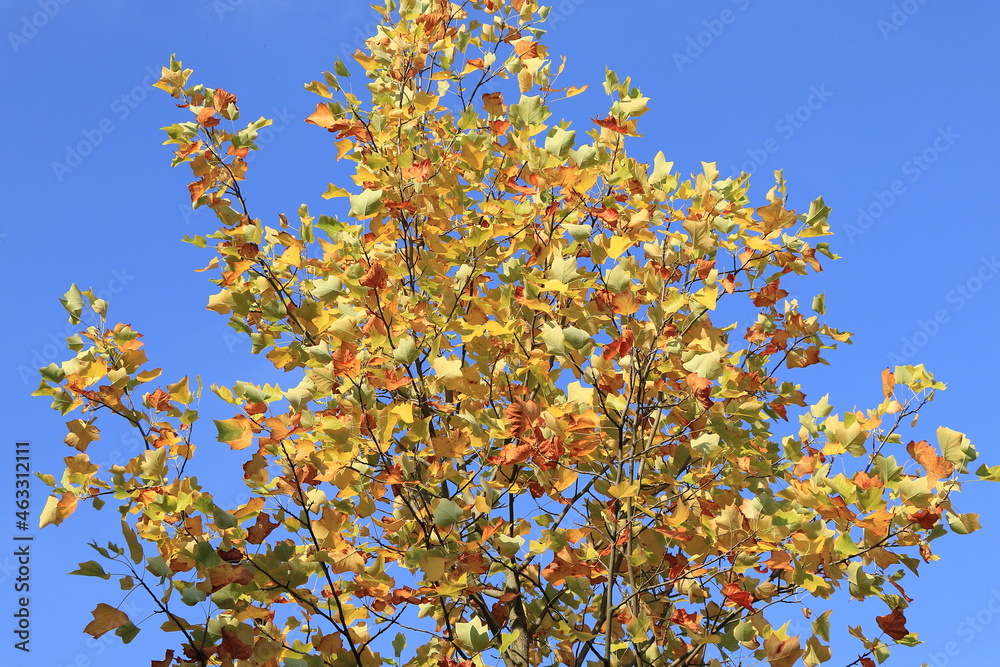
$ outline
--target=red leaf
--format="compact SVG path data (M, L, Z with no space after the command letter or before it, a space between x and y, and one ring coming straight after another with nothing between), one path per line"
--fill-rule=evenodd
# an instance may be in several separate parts
M863 656L860 660L861 667L876 667L875 661L871 659Z
M928 530L932 529L940 517L941 510L932 511L927 509L922 509L915 513L908 515L907 519L919 525L923 528Z
M906 620L900 608L896 607L890 614L883 616L877 616L876 621L878 625L888 636L897 641L898 641L910 633L905 627Z
M620 134L628 134L628 127L621 125L613 117L608 117L602 119L596 118L592 119L595 124Z

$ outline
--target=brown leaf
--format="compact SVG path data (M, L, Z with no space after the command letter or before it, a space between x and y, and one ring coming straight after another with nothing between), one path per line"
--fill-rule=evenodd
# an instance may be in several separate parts
M910 633L905 627L905 618L901 609L896 606L890 614L883 616L877 616L876 621L878 625L888 636L897 641L898 641Z
M863 656L860 660L861 667L876 667L875 661L871 659Z
M387 273L378 261L372 262L368 270L362 277L360 281L361 285L372 288L379 289L383 288L386 284L387 280Z
M230 563L238 562L243 559L243 553L238 549L221 550L221 548L216 550L217 555L225 562Z
M219 647L219 656L225 659L247 660L252 657L253 651L252 630L247 625L242 625L236 630L226 627L222 628L221 632L222 636L222 641ZM249 643L245 642L240 636L240 634L249 634Z
M212 593L231 583L236 583L242 585L250 583L253 579L253 576L249 569L244 566L238 565L223 564L209 569L209 575Z
M84 629L85 633L89 634L96 639L100 637L107 632L115 629L131 621L125 613L104 603L99 603L95 609L91 612L94 618Z
M224 117L231 120L228 110L229 104L235 104L237 99L236 95L229 92L221 88L215 90L213 101L214 107L220 110L219 113Z
M798 636L788 638L783 640L773 634L765 640L764 645L768 661L772 667L792 667L805 652L802 648Z
M486 93L482 95L483 102L485 111L492 115L502 115L507 110L503 102L503 95L499 92L494 92L492 93Z
M248 529L247 543L258 545L261 544L267 537L279 524L271 521L270 515L262 512L257 516L255 524Z
M171 663L173 662L174 652L172 649L166 649L164 660L152 660L149 667L170 667Z
M518 400L507 407L504 411L504 415L510 423L510 432L513 437L519 437L532 427L540 417L541 410L537 403L532 400L524 401Z

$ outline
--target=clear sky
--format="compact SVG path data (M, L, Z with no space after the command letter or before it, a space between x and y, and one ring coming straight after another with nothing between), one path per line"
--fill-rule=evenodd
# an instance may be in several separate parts
M873 407L880 398L879 372L894 363L923 363L950 387L925 412L920 424L929 440L939 424L966 432L989 464L1000 463L991 376L999 370L1000 227L988 177L997 166L1000 65L1000 3L983 0L814 0L615 1L556 0L547 41L552 53L569 57L560 85L590 84L589 91L552 110L584 126L608 107L600 87L605 65L634 80L652 100L631 155L650 160L659 149L683 171L700 171L699 161L716 161L723 174L750 171L762 204L775 168L784 168L791 206L801 209L820 194L833 209L831 245L843 259L825 263L825 272L793 283L801 300L825 290L829 322L855 333L855 343L829 355L832 364L797 375L811 400L828 393L837 409ZM246 345L204 304L213 287L197 272L211 254L178 242L182 235L211 232L215 218L187 204L188 168L172 170L160 127L189 119L165 93L149 88L172 52L196 72L191 81L234 91L245 120L263 115L275 119L250 167L247 191L258 215L268 219L308 202L314 215L329 205L319 197L330 181L346 182L327 133L303 122L317 99L301 87L359 46L374 27L375 14L364 0L179 0L166 3L66 0L5 0L0 6L0 65L6 170L0 184L0 261L7 269L3 320L8 331L0 351L3 472L0 491L0 662L53 667L146 663L174 644L156 630L162 619L151 617L133 643L123 648L111 634L95 642L81 633L97 601L116 602L115 583L64 574L97 555L84 545L89 539L113 539L114 515L81 511L61 526L24 532L14 530L14 442L29 441L35 470L60 471L65 421L30 393L37 384L34 368L64 359L63 338L71 333L57 299L73 282L101 293L111 302L110 316L143 331L151 360L170 377L201 374L205 384L273 378L269 363L245 355ZM994 664L1000 621L1000 485L971 482L957 502L962 511L981 511L984 529L968 537L950 535L933 545L941 559L905 587L915 603L906 616L926 644L894 655L889 665ZM35 536L31 548L31 654L12 650L16 593L15 533ZM125 458L136 443L109 429L100 444L109 461ZM848 605L833 617L839 623L872 621L869 609ZM222 479L239 464L221 453L205 471ZM124 607L135 621L153 610L136 593ZM206 399L203 418L232 416ZM44 484L34 481L33 512L44 503ZM832 664L847 664L857 656L843 653ZM235 503L241 491L235 484L227 491Z

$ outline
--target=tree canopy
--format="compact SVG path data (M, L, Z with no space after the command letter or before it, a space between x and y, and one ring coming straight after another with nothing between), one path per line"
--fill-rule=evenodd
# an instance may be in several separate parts
M859 641L850 665L883 662L893 647L919 642L906 625L904 578L934 560L932 541L978 529L978 517L954 506L963 479L1000 479L1000 467L968 470L977 453L964 434L943 426L922 437L915 421L921 408L943 386L921 365L881 371L882 401L870 409L837 412L825 397L811 403L791 377L851 337L826 323L822 294L802 308L791 284L831 261L829 207L818 197L801 213L791 209L782 172L762 198L752 202L747 174L723 178L713 162L685 179L661 151L644 162L627 154L650 101L630 79L605 72L608 109L576 128L551 110L583 89L556 83L562 71L541 41L547 10L532 0L386 0L381 25L364 49L305 87L321 99L306 120L354 170L350 183L328 186L329 211L314 214L305 206L269 222L253 216L246 194L247 159L267 118L242 126L235 93L189 82L192 72L172 57L158 84L194 119L164 127L177 164L191 167L190 201L215 213L219 228L184 240L214 251L209 306L289 379L285 382L210 387L233 411L214 421L216 438L196 430L201 384L185 377L169 382L148 365L139 331L107 320L107 303L74 285L62 299L75 325L87 309L98 322L68 340L73 358L44 368L39 390L68 421L66 471L43 477L53 488L40 524L60 524L84 501L121 523L122 544L92 545L102 559L83 562L74 574L102 577L151 597L161 629L178 636L150 665L361 666L587 666L815 665L830 661L834 620ZM186 473L188 461L220 447L242 451L249 500L234 507L217 504L211 482ZM142 434L146 449L124 465L96 466L100 414L112 413ZM142 629L112 602L98 604L85 631L96 637L113 630L127 642ZM835 618L828 601L837 594L882 600L884 613L860 620ZM808 633L789 632L792 618L808 619Z

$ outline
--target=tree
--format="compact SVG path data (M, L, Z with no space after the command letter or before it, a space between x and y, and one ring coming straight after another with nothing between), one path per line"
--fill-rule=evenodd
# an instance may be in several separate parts
M347 198L347 211L315 217L305 207L268 225L251 215L243 190L249 153L266 118L239 129L235 94L188 83L191 72L173 57L158 84L195 118L166 128L176 164L191 165L191 204L212 209L221 225L213 233L184 240L217 251L209 267L220 271L208 305L290 378L280 386L242 382L210 388L237 413L215 422L218 442L244 452L248 502L225 508L185 467L199 448L220 446L193 438L201 383L158 381L160 369L148 370L140 332L106 320L107 303L73 286L62 299L75 325L87 308L98 321L68 341L74 358L43 369L40 389L63 415L78 410L65 441L76 450L61 477L42 476L54 489L39 523L60 524L82 501L118 509L124 544L92 545L104 560L83 562L76 574L118 579L121 589L142 588L180 644L151 665L371 666L376 665L648 665L818 664L830 660L831 613L824 602L839 591L885 602L885 613L849 629L861 644L855 664L874 665L895 645L918 642L906 626L903 578L934 558L929 544L939 536L978 529L977 514L958 512L952 500L977 453L964 434L942 427L931 442L904 438L903 429L942 386L921 366L900 366L881 375L883 401L871 410L836 413L825 398L811 405L788 373L818 363L850 335L826 325L822 295L805 314L788 290L791 275L821 271L830 210L820 197L803 214L789 209L782 173L760 206L750 203L748 175L722 179L713 162L685 181L660 151L649 166L625 153L649 101L630 80L605 72L610 108L581 138L567 121L554 122L550 106L583 90L554 87L558 74L540 40L546 11L531 0L386 0L382 26L355 59L365 75L365 99L351 91L351 70L342 62L306 88L323 98L306 121L333 133L338 157L355 163L351 189L330 185L326 199ZM101 411L114 413L142 435L146 450L124 465L102 469L91 461ZM128 642L140 629L112 604L100 603L85 631L96 637L113 630ZM790 632L787 602L812 620L807 637ZM979 479L1000 480L1000 467L979 467Z

